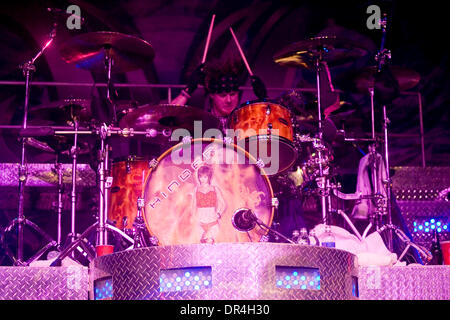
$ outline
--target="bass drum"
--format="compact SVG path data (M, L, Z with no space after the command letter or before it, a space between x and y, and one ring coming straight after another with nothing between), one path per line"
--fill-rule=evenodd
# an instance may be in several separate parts
M256 160L244 150L235 144L225 143L220 139L194 139L187 143L181 143L169 149L154 162L147 177L143 195L145 202L144 219L149 232L158 239L159 245L230 242L258 242L268 231L257 225L252 230L244 232L239 231L233 227L232 218L237 210L243 208L251 209L258 219L268 226L272 224L274 211L272 186L263 169L256 165ZM200 181L209 192L201 192L199 187ZM206 175L208 179L202 178Z

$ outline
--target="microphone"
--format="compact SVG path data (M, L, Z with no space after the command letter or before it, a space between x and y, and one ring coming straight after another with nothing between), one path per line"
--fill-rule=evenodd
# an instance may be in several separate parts
M47 8L47 11L52 14L56 16L61 16L65 18L72 16L73 17L80 21L81 25L82 24L85 22L85 18L82 17L78 15L72 13L68 13L67 11L57 8Z
M240 231L246 232L251 230L255 228L258 219L255 215L251 210L252 209L244 208L240 208L235 211L232 218L232 224L234 228Z

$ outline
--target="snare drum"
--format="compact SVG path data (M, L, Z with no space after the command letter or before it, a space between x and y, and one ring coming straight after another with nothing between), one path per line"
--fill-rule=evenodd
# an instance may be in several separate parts
M169 149L154 162L146 180L144 194L145 203L144 212L144 220L151 235L157 238L160 245L190 244L203 242L206 233L213 243L224 242L258 242L268 231L258 226L252 230L245 232L239 231L233 227L232 220L234 213L241 208L249 208L264 224L271 226L274 212L274 201L272 188L269 180L262 169L255 164L255 159L239 146L216 139L195 139L188 143L181 143ZM199 187L200 182L209 184L210 192L199 194ZM198 172L202 175L203 171L209 172L207 182L204 178L200 179ZM219 205L221 199L223 203Z
M132 229L137 213L137 201L139 196L141 196L144 183L149 171L149 161L141 157L130 156L125 160L118 160L113 162L111 170L111 173L113 180L111 187L110 206L108 212L108 220L112 221L118 229Z
M265 168L268 175L272 175L280 173L286 170L292 166L296 159L297 155L293 142L293 129L291 113L288 109L277 103L266 101L258 101L254 102L248 102L235 109L230 115L228 127L234 130L237 138L238 143L245 141L245 149L256 158L264 161ZM266 156L268 161L264 159Z

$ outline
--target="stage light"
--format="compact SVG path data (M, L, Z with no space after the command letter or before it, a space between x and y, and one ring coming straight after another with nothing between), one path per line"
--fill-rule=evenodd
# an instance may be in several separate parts
M284 289L311 290L319 290L320 286L320 276L319 269L306 267L288 267L276 266L276 287Z
M97 279L94 283L94 300L111 300L113 297L113 288L112 279L111 277L107 277L105 278Z
M191 268L170 269L164 270L160 270L160 292L186 291L193 290L200 290L210 288L212 287L212 274L211 267L189 267Z
M419 235L426 236L430 234L435 230L440 233L442 232L446 232L448 229L448 222L446 218L444 217L433 217L435 218L430 218L426 220L422 220L419 218L411 224L415 227L411 230L415 233Z

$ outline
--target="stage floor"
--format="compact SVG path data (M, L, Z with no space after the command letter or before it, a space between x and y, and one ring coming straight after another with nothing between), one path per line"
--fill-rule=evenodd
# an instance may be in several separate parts
M394 267L358 267L354 255L342 250L326 248L270 243L203 244L142 248L119 252L94 259L87 268L71 261L60 267L37 266L19 267L0 267L0 300L206 300L413 300L448 300L450 296L450 267L413 265Z

